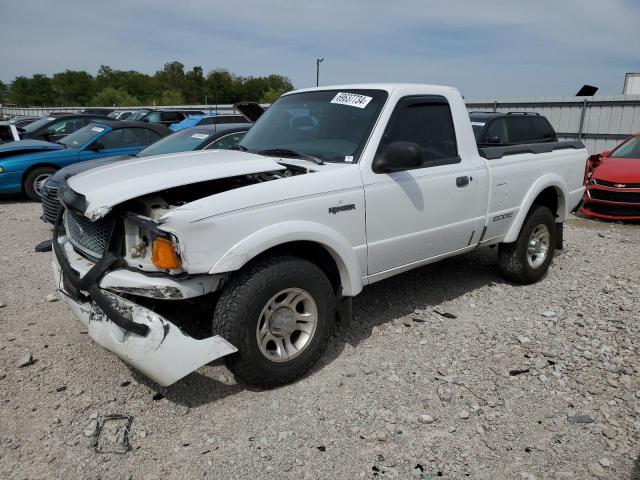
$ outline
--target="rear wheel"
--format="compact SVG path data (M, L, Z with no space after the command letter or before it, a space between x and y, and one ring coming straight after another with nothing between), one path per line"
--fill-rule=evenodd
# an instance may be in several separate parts
M250 384L268 388L291 382L305 374L317 360L326 346L335 314L335 296L329 281L321 269L312 263L297 257L282 255L260 261L239 272L222 291L214 312L213 333L222 336L238 348L238 352L225 358L225 363L238 379Z
M41 201L42 188L44 184L56 171L56 169L52 167L37 167L30 171L25 178L24 183L24 190L27 196L32 200L37 201Z
M533 206L527 217L515 242L507 244L499 244L498 265L502 275L509 281L522 284L531 284L541 279L547 272L555 251L557 233L554 216L548 208L543 206Z

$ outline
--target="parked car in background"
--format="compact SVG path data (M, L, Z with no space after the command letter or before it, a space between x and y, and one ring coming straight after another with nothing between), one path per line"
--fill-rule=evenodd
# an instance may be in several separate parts
M479 148L489 147L552 142L557 142L557 134L547 119L538 113L522 112L511 112L507 113L493 112L470 112L469 114L477 144Z
M55 143L29 139L0 145L0 193L23 193L33 200L40 201L42 185L57 170L70 164L109 156L133 154L138 152L155 141L171 133L169 129L161 125L112 120L99 120L91 123Z
M132 115L136 113L136 111L134 110L114 110L114 111L108 114L107 116L114 119L123 120L129 119Z
M149 122L162 124L168 126L181 121L191 115L201 115L205 113L200 110L193 110L155 109L153 110L140 110L130 117L130 120Z
M238 111L248 120L252 122L255 122L265 113L266 109L256 102L246 101L242 101L234 104L234 109Z
M186 128L198 126L211 125L232 124L243 123L247 121L244 115L240 115L224 114L220 115L216 114L204 114L200 115L192 115L177 123L170 125L170 129L174 131L178 131Z
M136 154L115 156L72 164L57 171L47 180L42 189L42 203L43 213L41 218L46 222L54 224L60 208L60 204L57 194L60 187L66 180L74 175L105 164L136 158L173 153L201 150L222 149L234 149L250 128L251 124L245 123L241 124L209 125L185 129L165 137L150 145Z
M85 108L81 110L80 109L80 113L90 114L97 115L106 116L113 112L115 110L114 108L96 107L88 107L90 108Z
M19 132L16 126L8 121L2 121L0 124L0 144L16 141L20 140Z
M30 139L47 141L48 142L55 142L85 126L94 121L109 120L104 116L88 114L65 113L57 115L47 115L19 129L18 130L21 140Z
M591 156L588 161L585 178L586 186L580 213L586 216L609 220L640 220L640 133L636 133L611 151L607 151Z

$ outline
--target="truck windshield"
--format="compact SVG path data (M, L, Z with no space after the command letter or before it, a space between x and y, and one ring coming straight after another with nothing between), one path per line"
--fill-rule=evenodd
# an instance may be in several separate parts
M290 156L313 157L326 162L356 162L367 140L373 126L387 97L387 92L380 90L357 90L328 90L297 93L281 97L266 111L252 127L240 143L238 148L254 153L278 156L286 153Z

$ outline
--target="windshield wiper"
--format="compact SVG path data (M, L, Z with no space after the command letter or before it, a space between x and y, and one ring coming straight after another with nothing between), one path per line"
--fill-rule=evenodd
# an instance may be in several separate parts
M237 144L232 147L231 146L231 150L238 150L244 152L248 151L247 147L242 146L244 145Z
M312 161L319 165L324 165L324 162L320 159L312 155L307 154L294 151L290 149L276 148L269 149L261 150L255 153L260 155L271 156L278 156L298 158Z

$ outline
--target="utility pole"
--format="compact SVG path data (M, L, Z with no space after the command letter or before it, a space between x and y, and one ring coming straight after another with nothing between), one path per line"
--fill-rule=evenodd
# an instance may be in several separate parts
M319 86L319 75L320 63L324 61L324 58L317 58L316 61L316 86Z

